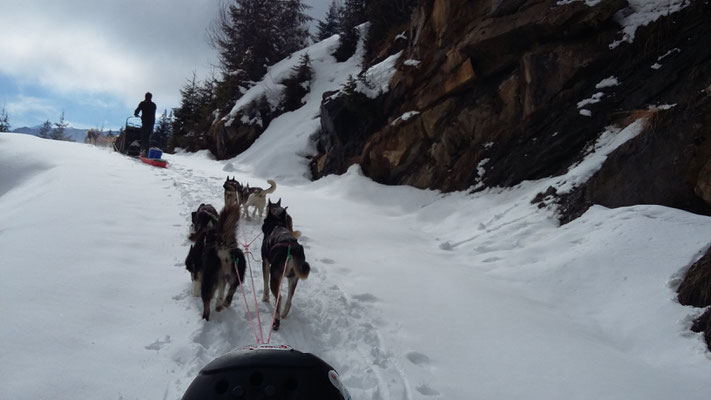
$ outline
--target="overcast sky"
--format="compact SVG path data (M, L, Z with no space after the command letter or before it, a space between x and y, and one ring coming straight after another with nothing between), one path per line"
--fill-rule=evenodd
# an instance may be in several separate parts
M23 126L36 126L47 120L57 122L61 113L65 112L65 120L75 127L115 129L123 125L147 91L152 92L159 111L176 107L179 102L179 90L195 71L200 79L211 74L217 55L207 41L207 29L216 20L221 0L2 0L0 19L0 106L6 109L13 129ZM306 0L313 7L308 13L318 18L323 16L331 0Z

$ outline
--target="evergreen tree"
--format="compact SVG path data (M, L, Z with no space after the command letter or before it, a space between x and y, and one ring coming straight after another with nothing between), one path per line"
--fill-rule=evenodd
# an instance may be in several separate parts
M54 140L69 140L65 134L65 130L68 125L64 119L64 112L62 112L60 116L59 122L54 122L54 127L51 132L50 138Z
M287 56L292 53L302 49L309 45L309 37L308 23L313 19L305 13L311 7L304 4L302 0L282 0L279 2L275 2L278 7L276 14L278 17L276 28L276 35L278 42L277 59L273 60L270 65Z
M4 106L3 107L2 111L0 114L0 132L9 132L11 127L9 121L9 117Z
M342 62L347 60L355 53L358 42L359 34L356 27L366 21L366 0L345 0L340 26L340 43L338 48L334 54L333 54L337 61Z
M416 2L415 0L369 0L366 13L368 21L370 22L365 42L365 46L368 54L372 54L376 50L376 46L384 40L390 41L395 35L403 30L402 25L406 23L409 19Z
M340 18L343 11L341 6L338 5L335 0L333 0L325 17L323 21L319 21L318 26L318 32L316 36L318 41L324 40L338 33L340 28Z
M42 138L49 139L52 131L52 125L50 121L46 120L39 129L38 136Z
M285 86L284 94L281 106L283 111L292 111L298 109L303 105L302 100L305 95L310 91L310 84L313 73L311 66L309 54L305 54L301 56L299 64L293 67L291 75L281 83Z
M223 75L233 77L238 76L246 82L260 80L266 71L267 67L306 45L308 40L308 29L305 24L311 19L305 13L307 6L300 0L235 0L221 11L219 19L211 33L211 42L218 51L220 65Z
M164 111L159 119L157 126L152 138L152 145L160 148L161 149L165 148L169 139L171 135L172 127L171 129L172 122L171 122L173 114L171 110L169 115L167 110Z
M169 146L171 149L177 147L182 147L186 148L186 142L190 136L194 136L194 127L196 124L198 116L197 112L199 108L198 99L198 86L195 72L193 72L193 76L191 80L186 83L180 91L181 97L181 105L173 110L173 115L172 128L173 136Z

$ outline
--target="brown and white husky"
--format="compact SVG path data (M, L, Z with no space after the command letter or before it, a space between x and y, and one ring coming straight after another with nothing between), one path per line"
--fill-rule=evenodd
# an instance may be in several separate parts
M198 271L200 278L200 294L203 301L203 318L209 321L210 313L210 303L215 297L215 310L219 312L225 307L229 307L239 283L243 278L246 264L246 260L243 253L237 246L236 231L240 216L240 209L239 204L227 204L220 213L216 223L210 228L205 230L199 234L186 259L186 267ZM225 297L224 291L227 286L230 286Z
M275 298L280 298L275 305L275 318L273 329L278 330L280 326L280 320L288 315L292 303L292 299L299 279L307 279L310 272L310 264L305 260L304 247L299 244L291 226L291 219L285 208L281 207L281 199L276 203L268 203L266 216L262 226L264 236L261 249L263 274L264 278L264 289L263 300L268 302L270 289ZM282 277L286 277L288 281L288 293L284 309L280 311L281 298L279 294Z

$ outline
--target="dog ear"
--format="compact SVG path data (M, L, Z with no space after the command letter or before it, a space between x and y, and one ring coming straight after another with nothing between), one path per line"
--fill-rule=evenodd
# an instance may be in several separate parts
M279 207L281 207L281 199L280 197L277 203L274 203Z

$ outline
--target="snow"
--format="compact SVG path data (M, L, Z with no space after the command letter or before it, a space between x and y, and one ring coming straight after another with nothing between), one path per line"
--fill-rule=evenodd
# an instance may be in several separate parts
M315 153L310 137L320 128L319 109L323 93L337 90L360 70L361 52L342 64L330 57L334 38L307 48L315 74L303 107L275 118L248 151L230 160L217 161L207 152L166 154L168 169L154 168L108 150L84 144L44 140L26 135L0 133L0 383L2 399L179 399L203 365L233 349L256 343L244 304L238 295L229 309L213 315L210 322L201 321L202 301L192 296L190 277L184 266L190 215L201 202L221 208L226 175L253 186L267 186L266 179L274 179L278 186L271 198L288 206L313 270L308 280L299 283L291 313L271 340L321 357L338 370L353 399L383 400L464 399L703 399L711 397L711 358L701 335L690 332L691 321L704 310L679 305L674 293L684 273L710 246L711 218L651 204L610 209L595 205L580 218L560 227L554 206L540 207L530 201L552 186L561 194L590 178L611 152L641 132L642 120L625 127L609 127L589 149L586 158L563 175L522 183L514 187L449 193L373 183L354 165L345 174L309 181L307 156ZM265 93L300 59L298 54L274 66L250 96ZM237 234L258 256L260 221L242 220ZM262 293L258 259L252 263L257 295ZM273 312L273 302L258 304L264 321ZM383 78L394 69L392 59L377 70ZM248 300L253 289L246 284Z
M625 42L632 43L635 37L635 33L638 27L647 25L655 21L660 17L669 15L679 11L691 4L691 0L628 0L629 7L621 11L616 14L616 20L622 27L622 38L609 45L611 49L616 47Z
M271 341L316 354L337 368L354 399L589 398L630 399L709 398L711 390L707 383L711 364L701 337L687 330L699 310L677 304L673 292L682 274L710 244L711 219L677 210L649 205L611 209L595 206L579 219L561 227L554 221L554 210L530 204L535 194L554 184L561 189L599 166L603 156L638 131L633 125L627 133L611 131L582 163L565 176L525 183L513 188L444 194L401 186L385 187L363 177L358 167L311 183L302 177L304 166L293 164L290 179L279 179L274 198L288 205L313 268L310 278L299 285L291 314ZM26 135L0 134L0 165L3 171L23 171L22 177L1 180L0 216L3 262L0 266L0 302L3 306L0 384L7 399L146 398L178 399L202 366L232 349L255 343L242 298L208 322L202 321L200 300L191 296L190 276L184 268L190 212L204 201L220 207L226 167L241 181L264 186L264 180L242 172L247 169L241 157L228 161L215 161L206 153L167 155L169 169L154 168L107 150L81 144L43 140ZM259 221L243 220L237 234L245 243L259 234ZM257 263L253 263L258 296L262 285ZM270 315L273 305L259 302L262 315Z
M396 63L403 51L401 51L388 57L381 62L372 66L365 71L363 78L358 80L356 90L364 94L370 98L375 98L384 93L389 91L389 84L396 71Z
M585 99L577 103L577 106L579 109L585 107L586 105L593 104L600 102L605 93L601 92L597 92L587 99Z
M670 104L652 105L648 106L648 109L656 111L656 110L660 110L664 111L669 110L673 108L677 105L675 102L674 104Z
M600 89L617 86L619 83L616 77L612 76L607 78L600 81L595 87L596 89Z
M585 182L597 171L601 168L608 155L621 145L640 134L644 127L645 119L639 119L623 129L613 126L608 127L588 150L585 159L570 168L567 174L562 177L554 178L552 186L556 189L559 194L569 193L573 188Z
M586 5L590 6L591 7L598 5L601 1L602 0L561 0L557 1L556 5L560 6L561 5L565 5L570 4L574 2L580 1L584 1Z
M399 123L403 121L407 121L416 116L420 114L420 112L418 111L407 111L398 117L389 124L393 126L400 124Z

